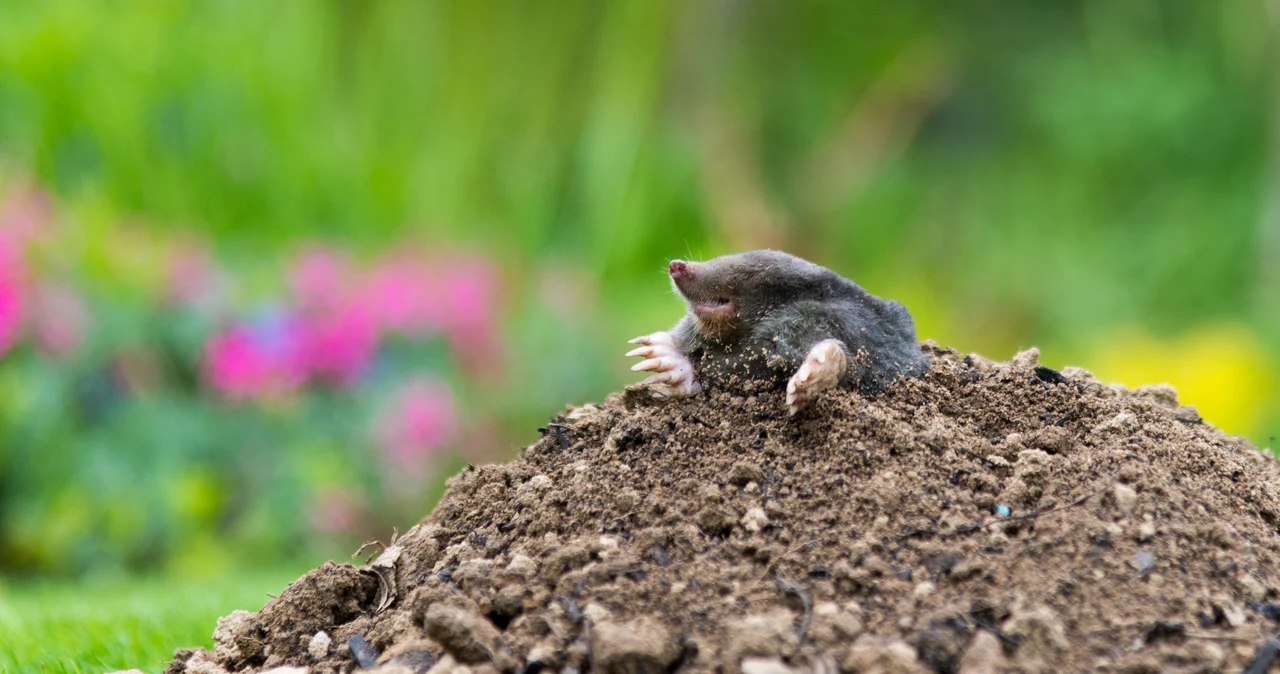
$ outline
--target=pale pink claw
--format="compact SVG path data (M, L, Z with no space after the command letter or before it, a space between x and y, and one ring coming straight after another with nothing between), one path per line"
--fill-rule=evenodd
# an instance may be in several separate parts
M835 340L824 340L813 347L806 359L788 383L786 400L789 415L794 415L806 406L823 391L836 386L847 367L846 357L839 341Z
M701 387L695 379L693 366L685 354L679 351L673 337L668 332L659 332L631 339L628 343L645 345L627 353L627 357L641 357L646 359L632 367L632 371L652 371L656 373L642 381L641 385L650 386L660 395L675 397L685 397L699 392Z

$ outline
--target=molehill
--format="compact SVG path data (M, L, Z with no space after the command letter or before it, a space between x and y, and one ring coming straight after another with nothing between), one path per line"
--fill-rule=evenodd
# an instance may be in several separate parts
M466 673L739 671L751 674L802 672L1212 672L1262 665L1280 645L1269 640L1280 617L1280 468L1263 452L1206 424L1165 385L1132 390L1100 383L1084 370L1043 368L1034 349L999 364L924 343L933 367L925 378L899 380L874 399L844 390L829 391L797 418L788 418L778 393L744 397L709 392L680 401L656 401L633 391L559 414L518 459L469 469L452 479L436 510L364 566L329 563L301 577L255 614L239 611L218 622L214 651L179 649L168 672L200 674L272 670Z

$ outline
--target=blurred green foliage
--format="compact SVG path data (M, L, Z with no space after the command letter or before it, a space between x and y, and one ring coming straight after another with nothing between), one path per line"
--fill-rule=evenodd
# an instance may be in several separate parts
M672 1L597 3L280 1L86 3L73 0L11 0L0 6L0 152L9 181L28 171L54 192L67 237L45 266L93 290L97 349L177 342L194 363L205 335L150 309L162 285L154 242L206 236L237 280L235 301L251 308L281 292L284 265L306 240L324 240L367 258L408 240L429 248L477 250L504 270L503 366L497 381L477 382L445 372L469 412L491 418L490 432L469 437L457 456L501 456L533 437L533 428L564 403L598 399L629 379L622 340L674 323L682 308L665 290L664 261L769 246L808 256L913 309L923 337L1001 359L1035 343L1050 365L1090 365L1101 378L1134 385L1169 380L1211 421L1265 445L1280 431L1280 103L1275 98L1280 30L1274 7L1261 2L1062 0L1035 3ZM306 530L306 495L360 463L367 439L334 411L373 405L386 386L372 378L340 400L314 399L261 426L200 396L147 398L112 426L68 420L63 402L80 375L64 363L0 360L0 425L30 427L25 464L0 456L0 482L24 485L21 508L10 498L4 538L55 542L29 567L84 571L100 560L132 568L162 563L185 549L199 559L235 540L269 559L325 537ZM408 525L439 490L438 477L421 495L378 522ZM255 475L273 489L244 490L235 475ZM351 478L374 496L378 482Z

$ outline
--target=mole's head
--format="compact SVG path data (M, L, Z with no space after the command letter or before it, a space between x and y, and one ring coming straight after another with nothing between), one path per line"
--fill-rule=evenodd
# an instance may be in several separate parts
M726 340L750 328L773 308L801 299L821 299L830 295L840 278L829 270L789 254L770 250L760 250L718 257L704 262L671 260L668 271L676 290L686 301L701 333Z

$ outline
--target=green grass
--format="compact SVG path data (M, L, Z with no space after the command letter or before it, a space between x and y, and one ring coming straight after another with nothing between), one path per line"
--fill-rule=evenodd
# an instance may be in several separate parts
M176 647L212 646L211 635L217 618L237 609L255 610L304 572L302 568L279 568L200 581L175 578L132 578L73 583L46 581L34 583L0 579L0 672L106 672L134 668L147 672L162 672Z

